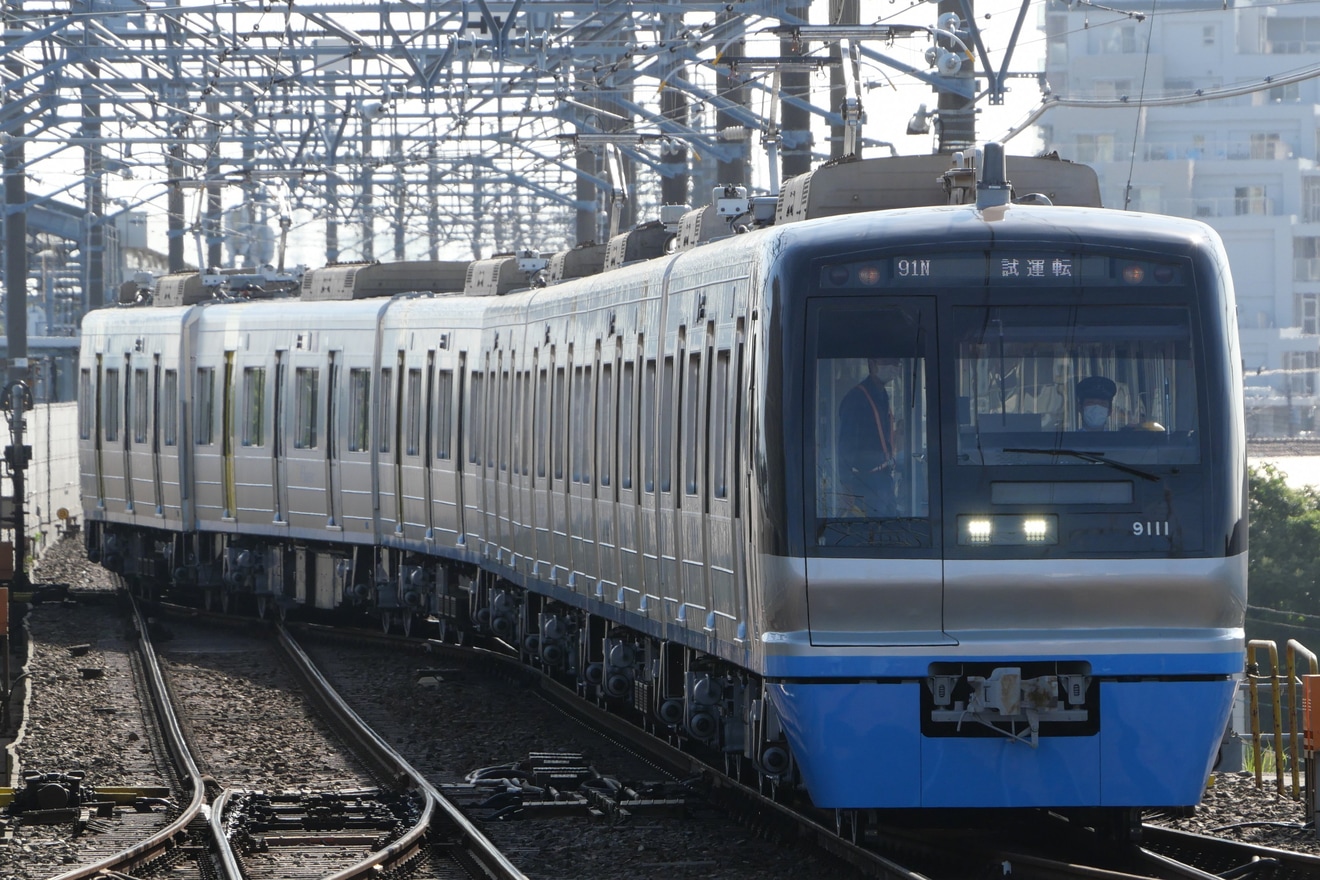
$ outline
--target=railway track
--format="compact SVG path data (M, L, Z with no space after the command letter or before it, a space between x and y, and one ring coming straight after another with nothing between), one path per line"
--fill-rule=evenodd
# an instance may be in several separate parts
M521 860L545 862L545 847L527 846L527 836L546 837L548 825L576 820L581 847L593 847L597 838L636 839L665 815L683 815L691 829L713 814L737 817L752 842L713 852L693 848L661 863L655 842L647 838L651 862L618 858L619 874L587 861L545 865L546 876L583 876L596 880L616 876L707 876L746 850L792 845L777 852L793 877L827 876L792 870L790 851L829 855L830 876L902 877L906 880L1004 876L1005 865L1014 877L1320 877L1320 861L1312 857L1146 827L1144 849L1114 847L1082 828L1020 825L973 834L945 829L917 830L866 825L856 831L833 815L799 811L724 778L696 757L639 733L631 724L589 705L539 672L491 651L365 632L300 627L279 637L279 653L289 656L293 679L279 687L314 695L321 713L363 766L365 775L338 779L318 768L296 770L293 778L313 781L316 793L338 790L341 802L271 797L280 780L236 773L232 783L216 776L208 751L200 764L213 777L202 786L211 819L205 823L181 796L159 841L125 844L120 855L66 870L61 880L114 870L149 878L168 868L170 877L246 877L348 877L373 868L347 851L357 848L382 864L405 865L411 876L537 877ZM411 747L371 730L398 707L371 706L359 692L341 699L326 683L342 674L315 670L309 655L367 668L364 678L384 686L386 658L406 659L421 694L429 687L418 679L447 680L446 699L503 700L508 694L487 695L476 675L469 684L467 667L491 670L511 684L510 694L533 694L585 731L604 734L670 786L640 791L625 785L548 799L522 793L499 812L462 774L412 770L415 756L445 737L419 705ZM274 643L259 639L234 644L228 636L211 635L213 651L181 634L187 625L217 634L220 617L172 610L165 627L174 633L162 653L172 684L155 687L179 692L183 657L216 676L224 653L242 656L247 673L278 664ZM527 754L531 782L572 775L591 762L585 753L547 751ZM411 821L412 837L366 824L388 809L384 799L404 791L397 821ZM217 714L215 698L201 714L186 711L188 730L211 724ZM336 815L337 828L294 828L295 822ZM487 830L507 855L480 849ZM465 798L462 807L435 807L425 820L426 805ZM149 634L163 631L139 617L135 628ZM239 737L231 730L222 740L239 752ZM100 842L136 833L126 825ZM347 642L380 654L355 656ZM224 856L223 841L235 841L238 852ZM490 729L473 729L473 735L491 741ZM259 658L250 642L267 644ZM179 788L190 796L195 782ZM173 754L176 746L152 747ZM298 763L281 756L274 763Z
M499 665L507 676L519 677L530 690L597 733L608 736L676 780L683 779L725 814L738 816L743 825L771 838L791 839L822 852L857 871L860 876L936 880L1007 876L1037 878L1177 878L1240 877L1287 878L1320 877L1320 859L1309 855L1177 832L1151 825L1142 826L1142 845L1117 845L1106 835L1041 813L1007 826L979 829L974 833L953 829L921 829L864 825L854 834L850 822L831 813L795 809L725 777L696 757L643 734L629 722L578 699L575 693L511 657L479 649L362 631L349 636L315 627L298 627L296 631L316 637L379 647L388 653L412 651L432 665L481 658L480 663ZM436 672L419 666L419 674ZM461 676L460 666L448 671Z
M457 811L346 709L292 641L225 636L208 644L188 643L172 632L170 653L162 660L150 636L162 630L133 609L145 697L155 732L179 781L170 797L159 799L166 808L164 819L143 835L140 823L104 820L95 847L85 848L76 865L57 874L56 880L114 876L258 880L264 877L350 879L399 869L416 878L481 877L518 880L523 876ZM269 726L322 756L320 770L297 769L278 757L265 765L287 769L284 781L299 780L301 784L266 790L249 785L250 781L273 782L244 765L270 743L251 744L260 726L238 717L248 735L235 737L220 720L242 716L235 699L217 698L217 688L225 679L223 655L238 656L237 666L270 665L285 655L296 681L281 682L321 706L335 735L310 738L292 722L297 713L267 719ZM204 672L185 672L179 656L205 656ZM229 774L246 781L241 788L221 787ZM370 776L382 786L328 784L367 781ZM344 775L346 766L360 764L356 779Z

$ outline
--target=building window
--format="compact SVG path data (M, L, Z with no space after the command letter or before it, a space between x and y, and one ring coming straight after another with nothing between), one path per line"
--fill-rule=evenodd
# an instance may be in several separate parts
M1316 395L1317 381L1317 369L1320 365L1320 353L1314 352L1288 352L1287 357L1289 390L1291 395L1309 397Z
M1215 45L1217 38L1217 26L1212 24L1210 25L1204 25L1202 29L1202 40L1203 46L1211 46Z
M1297 324L1304 334L1315 334L1320 333L1320 294L1311 293L1297 294L1295 307Z
M1293 16L1291 17L1273 17L1263 19L1262 52L1268 54L1307 54L1320 51L1320 17L1309 17Z
M1079 134L1077 142L1077 161L1081 163L1109 162L1114 160L1114 138L1112 134Z
M1271 160L1287 158L1287 150L1278 133L1253 133L1250 137L1250 158Z
M1298 237L1293 239L1294 257L1294 280L1303 282L1320 281L1320 238L1314 237Z
M1235 215L1264 215L1268 213L1265 192L1265 188L1261 186L1245 186L1243 187L1236 187L1234 193Z

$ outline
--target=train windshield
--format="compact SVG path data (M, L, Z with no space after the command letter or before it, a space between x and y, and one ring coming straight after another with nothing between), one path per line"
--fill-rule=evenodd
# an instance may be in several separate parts
M955 308L958 465L1093 465L1099 461L1139 466L1196 463L1199 459L1197 395L1188 309L1175 307L1006 307Z
M930 515L930 477L927 453L932 393L934 318L929 304L888 300L881 304L863 299L816 300L810 315L814 345L815 443L816 543L823 546L881 546L915 549L932 547Z

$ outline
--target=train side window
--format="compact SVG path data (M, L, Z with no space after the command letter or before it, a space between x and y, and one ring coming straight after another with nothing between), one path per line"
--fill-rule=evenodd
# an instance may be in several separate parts
M612 450L612 437L615 423L614 412L613 365L608 363L602 365L596 416L597 422L597 464L600 486L607 487L611 485L613 462L611 454Z
M470 410L472 414L469 437L469 463L480 465L483 460L484 425L485 419L484 392L484 373L474 370L471 377L470 404Z
M214 399L214 369L209 367L197 368L196 377L194 428L195 446L210 445L213 441Z
M421 440L422 408L422 369L408 369L407 383L406 422L406 435L405 454L412 456L420 454Z
M546 474L548 411L548 396L549 390L548 373L546 369L541 369L539 373L535 417L537 426L535 435L541 442L536 443L536 476L543 479Z
M134 373L134 386L133 395L134 443L146 444L148 438L149 422L148 416L150 399L149 388L149 377L147 369L136 369Z
M510 422L509 459L513 474L517 475L521 471L523 413L528 404L524 393L523 372L514 369L511 374L512 383L511 388L512 401Z
M106 441L114 441L118 438L120 403L119 371L115 369L106 369L104 383L104 428Z
M577 367L575 372L572 413L572 432L576 442L570 445L573 482L587 485L591 483L590 466L591 439L590 424L590 410L593 400L590 367Z
M715 372L711 380L712 384L711 403L709 409L710 425L708 433L708 450L711 493L713 497L722 499L728 496L727 473L727 435L728 416L727 409L730 363L730 350L719 350L716 356Z
M94 426L95 408L93 404L92 374L90 369L84 368L80 370L79 389L79 435L81 440L89 440Z
M675 371L674 358L668 355L664 360L659 403L659 410L664 420L661 425L658 437L659 443L659 489L662 493L671 491L672 475L672 455L674 435L680 427L672 417L674 412L674 397Z
M437 390L437 445L436 454L438 459L447 460L452 456L453 404L453 370L442 370L438 372Z
M378 450L382 453L389 453L391 449L391 439L394 429L392 411L393 393L393 370L389 368L382 368L380 372L381 376L378 427Z
M533 421L532 376L532 371L523 371L522 376L522 395L523 399L521 431L521 446L519 456L521 475L529 476L529 464Z
M319 370L312 368L297 368L295 375L295 448L306 449L316 448L318 440L317 431L317 422L319 382Z
M165 402L162 408L163 416L163 441L166 446L177 446L178 430L178 374L176 370L166 370L164 374L162 397Z
M633 489L633 471L634 401L635 365L630 361L623 364L622 377L620 389L618 418L620 486L623 489Z
M682 392L684 396L682 425L683 437L683 465L684 487L686 495L697 495L699 488L698 476L700 463L698 454L699 438L703 432L700 415L701 395L701 356L699 352L694 352L689 356L687 373Z
M655 359L647 359L645 367L641 404L641 440L643 452L642 479L645 492L655 492L656 423L656 409L657 367Z
M494 423L482 428L485 445L485 462L487 467L493 468L496 464L496 450L502 418L500 413L501 401L500 395L501 389L498 383L498 374L493 370L488 373L488 393L490 397L490 405L487 410Z
M552 444L553 479L562 479L564 474L564 447L567 441L565 434L566 409L568 404L566 396L566 368L558 367L555 375L554 398L552 403L553 419L551 440Z
M370 407L370 370L365 368L350 369L349 386L349 413L350 425L348 439L348 450L354 452L369 451Z
M266 372L264 368L250 367L244 369L244 397L242 445L259 447L264 446L264 401Z
M496 457L501 471L507 472L509 464L510 436L510 426L513 421L514 410L513 388L510 383L510 375L508 370L502 370L500 374L500 396L501 400L498 412L499 428L499 433L496 444Z

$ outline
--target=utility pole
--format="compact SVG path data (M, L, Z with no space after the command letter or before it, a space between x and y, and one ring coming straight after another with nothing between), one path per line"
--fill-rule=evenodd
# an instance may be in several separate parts
M28 372L27 349L27 297L28 261L26 207L26 180L23 114L23 100L7 101L11 115L2 129L8 141L3 145L5 206L5 315L9 358L3 402L9 415L12 443L4 455L10 466L14 493L14 574L12 585L15 590L26 590L29 584L24 564L27 552L23 506L24 496L24 472L28 463L23 440L23 404L31 400L26 383ZM7 17L5 33L17 46L20 1L5 5L11 12ZM7 67L13 82L22 82L24 69L18 59L20 52L10 52Z

